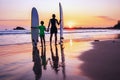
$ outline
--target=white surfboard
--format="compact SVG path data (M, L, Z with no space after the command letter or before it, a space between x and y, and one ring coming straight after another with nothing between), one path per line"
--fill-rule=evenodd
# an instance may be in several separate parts
M38 27L39 23L39 18L37 10L34 6L32 9L31 16L31 33L32 43L33 47L37 47L38 38L39 30L37 27Z
M63 12L61 3L59 3L59 7L60 17L61 22L60 25L60 43L63 42L63 38L64 40L63 35L63 25L64 27L63 18Z

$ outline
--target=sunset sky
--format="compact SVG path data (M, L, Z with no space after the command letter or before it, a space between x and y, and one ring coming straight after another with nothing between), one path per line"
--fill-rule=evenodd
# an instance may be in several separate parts
M45 23L45 26L48 26L48 22L51 17L52 14L55 13L57 17L58 21L59 19L59 2L61 2L63 8L64 14L64 26L69 27L105 27L112 26L116 24L119 19L120 21L120 0L0 0L0 29L10 29L17 26L22 26L28 28L26 29L30 29L31 23L31 11L32 7L36 7L38 11L40 19L41 21L42 19Z

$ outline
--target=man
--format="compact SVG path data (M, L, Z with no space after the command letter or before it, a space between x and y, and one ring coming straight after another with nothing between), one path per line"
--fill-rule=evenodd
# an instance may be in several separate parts
M48 28L47 31L49 31L49 28L51 24L50 35L50 46L52 43L52 37L54 33L55 37L55 45L57 45L57 31L58 33L56 24L58 24L59 25L61 21L61 19L58 23L58 20L54 17L56 17L55 14L52 14L52 19L49 20Z

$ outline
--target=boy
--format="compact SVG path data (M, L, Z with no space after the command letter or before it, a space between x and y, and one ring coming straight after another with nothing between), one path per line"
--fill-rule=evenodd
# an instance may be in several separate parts
M43 48L43 42L45 47L45 32L44 32L46 29L44 25L44 21L39 22L42 24L39 26L38 27L40 31L39 36L40 34L41 45Z

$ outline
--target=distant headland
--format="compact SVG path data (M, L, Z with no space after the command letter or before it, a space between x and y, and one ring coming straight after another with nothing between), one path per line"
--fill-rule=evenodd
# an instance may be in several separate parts
M25 28L18 26L15 28L12 29L14 30L27 30Z
M120 29L120 19L117 24L112 28L116 29Z

